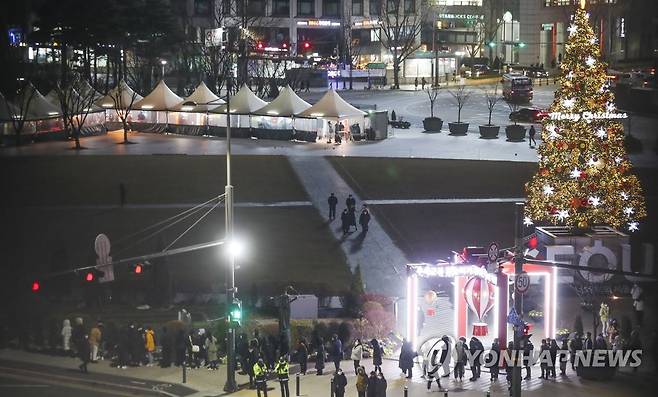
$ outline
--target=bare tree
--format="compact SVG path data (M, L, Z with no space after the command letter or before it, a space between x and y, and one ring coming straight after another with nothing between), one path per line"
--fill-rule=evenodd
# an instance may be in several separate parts
M487 105L488 113L488 126L492 126L491 120L493 111L497 104L502 100L502 96L498 92L498 84L494 85L493 90L489 89L484 89L485 100Z
M436 86L432 86L425 89L426 94L427 93L430 104L430 117L434 118L434 113L435 103L437 99L440 92L440 88Z
M380 4L381 9L380 14L380 29L376 30L377 37L384 47L392 53L393 64L394 88L399 90L399 75L401 64L420 47L420 36L424 20L424 13L420 13L415 10L409 10L412 12L405 12L405 0L382 0Z
M77 74L71 74L69 78L64 81L58 82L55 89L58 97L65 125L70 129L75 142L75 150L82 149L80 142L81 132L84 126L88 116L92 109L95 98L95 94L93 90L89 90L83 77Z
M123 143L130 143L128 140L128 133L130 130L129 117L138 96L136 92L129 90L126 82L122 80L117 85L116 89L109 94L113 102L113 107L117 117L121 120L123 129Z
M465 85L460 85L455 89L447 90L453 98L456 105L458 109L458 118L457 123L461 123L461 112L464 106L470 98L471 92L467 89Z
M36 89L29 82L24 85L22 89L16 93L14 105L0 95L0 101L4 102L7 114L11 120L12 126L15 136L17 146L21 145L20 136L24 128L26 120L28 122L28 114L33 99L36 93Z
M519 106L518 102L512 101L508 101L507 104L510 110L510 113L515 113L519 110L520 104ZM517 120L515 116L513 119L514 125L517 125Z

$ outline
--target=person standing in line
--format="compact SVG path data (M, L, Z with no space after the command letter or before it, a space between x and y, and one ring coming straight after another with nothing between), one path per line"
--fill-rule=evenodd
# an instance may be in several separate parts
M383 374L380 370L377 374L375 386L376 390L375 391L375 397L386 397L387 389L387 382L383 375Z
M533 124L530 128L529 133L529 144L530 148L534 148L537 145L535 139L536 131L534 126Z
M563 342L562 343L560 349L559 361L560 365L560 370L561 376L567 375L566 374L567 363L569 359L567 355L568 353L568 349L567 340L566 338L561 341Z
M153 366L154 362L154 357L153 355L156 349L155 333L153 329L148 325L144 333L145 347L147 359L147 366Z
M473 381L479 379L481 372L481 368L480 355L483 353L484 347L477 337L472 337L470 341L471 364L470 362L472 373L472 377L468 380Z
M412 378L413 360L415 355L411 343L405 338L403 340L400 354L399 359L399 367L408 380Z
M62 339L63 349L66 355L70 355L71 348L70 347L70 342L72 334L72 328L69 319L64 319L62 328L61 333Z
M331 349L332 347L331 353L332 359L335 366L335 371L338 371L340 367L340 363L343 357L342 342L335 333L332 337L332 344Z
M289 386L289 365L286 357L282 355L279 359L274 369L277 375L278 380L280 384L281 393L281 397L290 397Z
M358 395L358 397L366 397L366 393L368 384L368 378L365 372L365 368L361 366L357 368L356 374L356 387Z
M332 192L329 197L328 199L329 213L329 220L334 220L336 216L336 208L338 201L338 200L334 193Z
M267 368L262 358L260 358L253 367L253 372L254 374L257 393L257 397L261 397L261 391L263 392L263 396L267 397Z
M361 226L363 233L365 233L368 231L368 227L371 217L368 209L366 205L364 203L361 213L359 217L359 223Z
M359 338L356 338L354 342L354 343L351 354L351 358L353 362L355 371L355 374L358 374L358 369L360 366L360 360L362 359L363 353L363 346Z
M335 373L333 377L333 381L334 393L335 397L344 397L345 393L345 389L347 385L347 379L341 368L338 368Z
M548 366L547 379L550 374L550 377L555 378L556 376L556 363L558 358L557 356L559 348L555 339L551 339L550 341L549 350L550 358L551 360Z
M205 342L205 348L207 355L207 360L206 367L210 370L217 370L218 368L219 356L219 352L217 344L218 342L217 338L210 332L208 332Z
M324 364L325 360L325 355L324 342L322 338L318 338L318 345L316 351L317 352L316 357L316 362L315 366L316 370L316 375L321 376L319 375L323 375Z
M437 385L440 391L442 388L440 380L439 369L441 366L439 359L439 349L433 350L428 363L427 368L427 390L430 391L433 381L436 380Z
M533 354L534 346L530 340L528 340L525 345L523 350L524 360L524 364L526 371L526 375L523 380L527 380L531 379L531 371L533 363Z
M371 341L372 349L373 349L372 353L373 357L373 365L376 371L380 373L381 373L382 357L383 350L380 345L377 339L373 338Z
M466 339L462 335L459 339L455 346L456 357L455 360L455 379L462 381L465 373L465 365L467 361L467 356L466 352L469 348Z
M300 339L297 351L298 359L300 366L300 371L302 375L306 375L307 370L308 354L308 349L305 339Z
M500 349L499 345L498 338L494 338L491 348L490 354L493 361L491 362L490 373L491 377L490 378L492 382L496 382L498 379L499 373L500 353Z
M101 342L102 335L99 324L97 324L91 328L89 335L90 354L90 362L94 363L98 363L98 356L99 346Z

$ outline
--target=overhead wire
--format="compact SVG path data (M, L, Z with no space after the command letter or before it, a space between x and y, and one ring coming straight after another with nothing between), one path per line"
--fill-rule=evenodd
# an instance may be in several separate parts
M191 225L177 237L165 248L161 252L165 252L170 248L184 236L191 230L209 214L220 205L223 200L224 197L220 197L215 205L214 205L200 217Z

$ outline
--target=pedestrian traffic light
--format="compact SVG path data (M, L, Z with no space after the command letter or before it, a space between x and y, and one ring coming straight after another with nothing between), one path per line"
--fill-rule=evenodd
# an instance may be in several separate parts
M32 283L31 290L34 292L39 292L41 288L40 282L38 280L34 280Z
M230 303L228 314L229 322L239 325L241 324L242 316L242 310L241 303L239 300L235 299L232 303L231 305Z
M95 269L89 269L82 272L81 274L83 281L88 283L92 283L96 282L105 275L105 273L99 270L94 268Z

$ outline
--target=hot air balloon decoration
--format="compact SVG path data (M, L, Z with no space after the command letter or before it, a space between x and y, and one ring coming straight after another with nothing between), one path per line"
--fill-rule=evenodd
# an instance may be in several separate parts
M479 277L471 277L466 283L464 287L464 297L468 306L472 312L476 314L478 322L473 324L473 334L477 336L486 336L487 332L487 327L484 321L487 314L493 307L495 303L495 287L493 283Z

